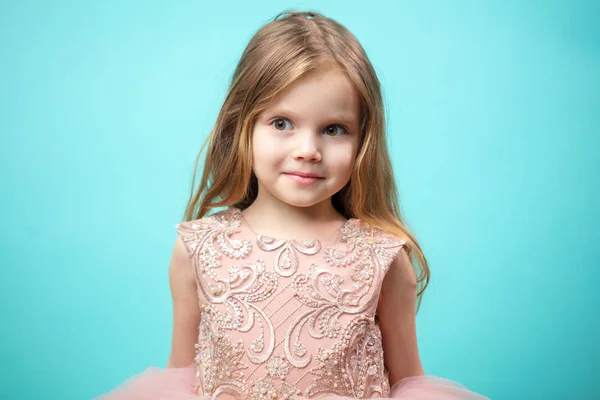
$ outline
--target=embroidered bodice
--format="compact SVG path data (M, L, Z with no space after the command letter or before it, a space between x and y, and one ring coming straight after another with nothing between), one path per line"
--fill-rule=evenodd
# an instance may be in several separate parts
M390 388L384 364L380 330L375 318L380 289L384 276L404 241L372 227L357 219L349 219L336 233L336 237L326 244L316 240L282 240L254 233L245 222L239 209L231 208L200 219L179 223L176 228L186 245L195 270L201 313L198 340L196 346L197 394L240 399L292 399L298 396L313 398L327 393L359 398L387 397Z

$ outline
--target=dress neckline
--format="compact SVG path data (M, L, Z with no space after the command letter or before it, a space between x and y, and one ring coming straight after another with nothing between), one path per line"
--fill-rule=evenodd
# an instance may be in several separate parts
M298 242L296 243L316 242L320 243L325 242L335 242L338 238L346 229L352 222L356 218L350 218L345 221L338 227L325 236L327 240L311 238L284 238L274 237L270 235L263 234L255 230L247 221L242 212L243 211L236 207L231 207L233 214L238 216L240 220L255 236L259 237L268 238L277 241Z

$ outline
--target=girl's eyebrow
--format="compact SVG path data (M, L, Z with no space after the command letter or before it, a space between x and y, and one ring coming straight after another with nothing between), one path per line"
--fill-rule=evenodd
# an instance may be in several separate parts
M343 122L349 125L356 123L358 119L354 114L340 113L333 113L327 116L324 120L333 121L338 121ZM277 116L275 115L287 116L293 119L302 120L302 118L298 114L293 111L283 107L277 107L272 109L267 112L270 116Z
M283 107L275 107L266 111L271 116L279 115L282 116L286 116L290 117L294 119L300 119L298 114L291 110Z

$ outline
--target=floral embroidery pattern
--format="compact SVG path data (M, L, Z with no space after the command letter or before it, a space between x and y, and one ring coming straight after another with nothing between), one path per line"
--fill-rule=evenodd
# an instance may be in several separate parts
M204 381L203 385L208 392L212 392L219 387L225 387L230 391L242 393L245 389L240 383L243 376L242 370L249 366L240 360L244 353L243 348L243 342L232 343L228 336L224 334L218 312L210 305L205 305L201 314L198 342L195 346L196 350L197 375L196 391L199 391L202 385L200 378Z
M196 349L197 389L198 394L217 396L223 392L239 399L292 399L298 396L313 397L325 394L334 394L360 398L386 396L390 392L384 365L380 331L374 319L381 285L386 272L404 241L354 219L349 220L339 230L336 244L323 249L319 240L294 241L253 234L243 223L240 210L234 208L197 220L178 224L177 228L187 247L195 269L202 312ZM258 258L249 260L255 252Z
M324 350L320 347L317 352L318 367L313 370L314 380L307 392L308 398L323 393L335 393L341 395L358 398L372 397L376 394L380 397L389 393L389 383L384 375L384 367L382 355L382 348L380 332L376 329L372 320L367 316L361 315L348 324L342 336L341 342L337 343L329 350Z
M298 265L298 259L294 250L296 250L307 255L316 255L322 247L319 241L309 241L307 240L300 243L296 241L278 240L264 235L258 235L257 242L259 248L265 251L273 251L277 249L281 249L277 254L274 265L275 270L283 277L287 277L292 275L297 271Z
M288 361L282 356L278 355L271 358L267 364L266 367L269 375L283 380L285 379L291 367Z

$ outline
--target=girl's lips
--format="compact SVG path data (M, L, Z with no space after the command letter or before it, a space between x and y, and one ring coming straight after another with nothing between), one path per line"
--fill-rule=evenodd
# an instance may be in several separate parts
M284 175L288 176L288 177L296 182L304 184L311 184L319 180L324 179L321 177L313 174L309 174L299 173L291 172L293 173L284 173Z

